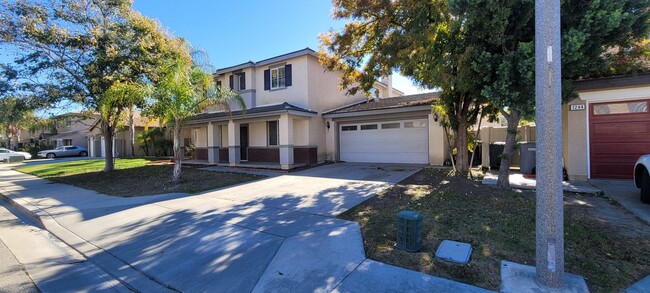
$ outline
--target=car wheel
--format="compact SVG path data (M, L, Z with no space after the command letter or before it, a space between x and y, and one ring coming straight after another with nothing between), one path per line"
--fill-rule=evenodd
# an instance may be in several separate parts
M52 159L56 157L57 156L53 153L49 153L45 156L48 158Z
M82 157L86 157L88 155L86 151L82 151L78 154Z
M650 203L650 175L647 170L644 169L642 174L641 181L641 185L640 198L642 202L646 203Z

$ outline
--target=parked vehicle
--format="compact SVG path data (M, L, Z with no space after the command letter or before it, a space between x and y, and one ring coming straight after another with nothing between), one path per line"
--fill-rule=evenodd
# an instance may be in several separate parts
M61 146L63 147L58 147L52 150L44 150L38 152L38 157L49 158L61 157L72 156L79 156L84 157L88 155L87 149L82 146Z
M13 151L5 148L0 148L0 161L6 161L10 156L21 155L23 156L25 160L31 159L31 154L24 152Z
M634 179L636 187L640 189L640 198L642 202L646 203L650 203L650 176L649 172L650 168L650 154L639 157L635 165L634 172Z

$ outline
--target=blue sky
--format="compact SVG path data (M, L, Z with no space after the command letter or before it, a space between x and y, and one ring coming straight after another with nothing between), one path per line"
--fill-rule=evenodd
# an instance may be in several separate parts
M185 38L195 47L200 48L208 52L213 65L218 68L239 64L250 60L257 61L309 47L317 51L319 44L318 35L331 29L340 29L345 23L341 21L334 21L330 16L331 2L324 0L243 0L231 1L197 0L176 1L168 0L135 0L133 7L144 15L156 19L174 35ZM405 77L394 75L394 87L408 94L422 92Z

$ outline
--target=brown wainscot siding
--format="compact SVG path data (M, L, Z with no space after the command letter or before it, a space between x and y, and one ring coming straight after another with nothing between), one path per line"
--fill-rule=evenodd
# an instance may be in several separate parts
M208 160L208 149L206 148L196 148L194 149L195 155L195 159L198 160Z
M275 163L280 163L279 155L280 157L279 148L273 147L269 148L265 147L248 147L248 161L251 162Z
M229 151L228 147L221 147L218 152L219 156L218 161L220 163L228 163L229 161Z
M294 147L294 162L297 164L306 164L310 165L318 163L317 162L317 147Z

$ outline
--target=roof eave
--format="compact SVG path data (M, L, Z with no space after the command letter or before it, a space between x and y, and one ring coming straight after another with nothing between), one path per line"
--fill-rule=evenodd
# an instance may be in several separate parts
M388 108L367 110L354 111L350 112L334 113L327 113L323 114L323 118L339 118L360 116L379 115L384 114L403 113L407 112L424 111L431 110L431 105L418 105L416 106L409 106Z
M318 113L313 111L308 112L291 109L285 109L281 110L277 110L264 112L254 113L246 113L230 115L223 116L217 117L213 117L191 120L186 123L188 125L200 124L209 122L234 120L241 119L257 118L281 114L288 113L292 115L308 117L315 117Z

